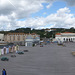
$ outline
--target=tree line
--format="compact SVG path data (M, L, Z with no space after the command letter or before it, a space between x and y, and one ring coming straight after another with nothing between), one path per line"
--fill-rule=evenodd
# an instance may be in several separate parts
M41 30L37 29L25 28L19 28L14 30L6 31L0 31L0 33L6 34L9 33L35 33L39 35L40 35L41 38L46 38L44 37L49 38L55 38L55 34L58 33L68 32L72 32L75 33L75 28L73 27L72 27L68 29L66 28L50 28L53 30L49 32L47 31L44 30L46 29L39 29Z

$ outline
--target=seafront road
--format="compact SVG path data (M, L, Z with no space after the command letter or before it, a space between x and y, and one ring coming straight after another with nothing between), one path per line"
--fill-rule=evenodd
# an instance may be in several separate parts
M75 51L75 43L67 43L65 44L66 46L67 47L59 46L56 44L51 43L50 45L44 45L44 47L40 47L39 45L35 47L30 47L20 46L20 50L22 51L25 50L29 50L29 52L24 52L24 54L23 55L19 55L15 53L12 53L16 55L17 56L13 58L12 56L11 58L11 52L10 54L2 55L8 57L9 59L9 61L1 61L0 59L0 75L1 75L1 72L3 68L5 68L8 74L9 75L75 75L75 56L74 56L70 53L73 51ZM2 57L1 55L0 58Z

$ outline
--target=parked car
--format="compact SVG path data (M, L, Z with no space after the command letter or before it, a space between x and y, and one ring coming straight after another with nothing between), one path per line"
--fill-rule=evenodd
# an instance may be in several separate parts
M40 47L43 47L43 45L40 45Z
M28 52L28 50L23 50L24 52Z
M20 54L24 54L24 52L20 51L16 53Z
M16 55L11 55L11 57L16 57Z
M8 61L10 60L6 57L2 57L1 60L4 61Z

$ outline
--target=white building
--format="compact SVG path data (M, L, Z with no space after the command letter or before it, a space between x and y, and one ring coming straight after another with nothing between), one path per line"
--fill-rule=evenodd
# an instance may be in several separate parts
M45 32L49 32L53 30L47 28L46 30L45 28Z
M67 32L63 32L65 33L58 33L55 35L55 39L59 42L59 41L64 42L75 42L75 33Z
M4 34L1 34L0 32L0 41L4 41Z
M6 42L4 40L4 34L1 34L0 32L0 45L6 45Z
M50 32L56 30L54 29L50 29L46 28L45 31L46 32Z
M31 46L32 48L33 44L39 44L40 42L40 36L36 34L28 34L27 36L26 34L25 42L25 46Z

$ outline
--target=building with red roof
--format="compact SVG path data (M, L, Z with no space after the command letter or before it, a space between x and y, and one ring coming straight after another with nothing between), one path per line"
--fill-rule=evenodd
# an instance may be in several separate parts
M56 33L55 38L57 41L68 42L75 42L75 33L69 32L66 32L62 33Z

